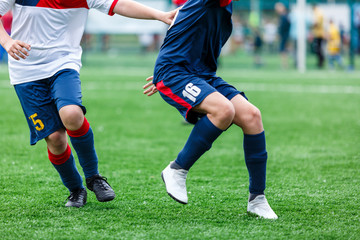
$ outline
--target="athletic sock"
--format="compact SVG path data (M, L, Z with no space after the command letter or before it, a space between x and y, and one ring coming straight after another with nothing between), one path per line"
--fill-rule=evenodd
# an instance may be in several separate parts
M215 126L208 118L207 116L204 116L196 123L184 147L178 155L175 161L176 163L186 170L189 170L194 163L208 150L211 148L212 144L223 131Z
M67 132L70 137L71 142L76 152L81 166L84 172L85 178L89 178L97 174L99 174L98 169L98 158L95 150L94 143L94 137L93 132L86 118L84 118L83 125L77 130L73 131L67 130Z
M243 144L244 146L245 160L246 164L249 174L249 190L251 194L259 195L263 194L266 186L266 175L267 153L266 148L265 135L264 130L261 134L252 135L244 134L244 140Z
M73 155L72 155L70 146L68 145L67 144L67 148L64 153L63 153L59 155L52 154L48 148L48 155L49 159L55 168L58 172L63 183L69 190L71 192L80 188L84 188L82 183L82 179L76 167Z
M177 161L173 161L172 163L171 161L170 168L178 170L181 169L183 169L180 165L175 162Z
M249 197L248 202L250 202L256 198L256 197L260 195L265 195L263 194L254 194L250 193Z

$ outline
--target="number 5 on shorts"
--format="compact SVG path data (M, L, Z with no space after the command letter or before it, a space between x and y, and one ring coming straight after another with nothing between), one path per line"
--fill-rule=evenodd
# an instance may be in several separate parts
M194 102L196 101L196 97L200 94L201 90L201 89L191 83L188 83L185 87L185 91L184 89L182 93L183 95L183 96L188 98L192 101Z
M34 119L38 116L37 113L35 113L28 118L31 119L37 131L40 131L44 129L44 125L42 121L39 119Z

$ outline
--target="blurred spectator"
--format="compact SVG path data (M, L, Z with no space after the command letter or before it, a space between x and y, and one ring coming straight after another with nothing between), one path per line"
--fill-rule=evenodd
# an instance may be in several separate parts
M313 31L312 30L313 36L313 50L317 57L317 67L319 68L323 68L324 64L324 54L323 49L324 35L324 17L322 11L317 7L319 6L315 5L313 7L314 18Z
M348 42L348 40L346 34L345 28L343 23L340 23L339 28L340 34L341 44L341 48L340 50L341 54L344 54L344 49Z
M277 36L277 28L276 24L272 21L271 20L267 20L264 25L264 42L267 47L267 48L270 53L274 53L275 52L275 48L274 44Z
M329 23L329 28L327 34L327 45L328 55L329 65L330 69L334 69L334 62L338 62L337 63L339 67L344 68L341 56L341 38L339 30L332 20L330 20Z
M260 31L260 17L258 12L256 11L251 11L249 17L249 25L251 28L252 35L253 39L252 45L253 49L254 63L255 67L261 67L262 65L262 60L261 56L262 48L263 43Z
M279 16L279 21L278 30L280 41L280 50L282 61L282 68L287 68L288 66L288 55L287 51L290 32L290 26L291 26L289 17L288 12L284 4L280 3L276 3L275 8L276 11Z
M254 30L253 28L253 33L254 39L253 46L254 60L254 64L257 69L263 65L261 54L262 54L262 47L263 43L260 31L259 32L259 28L255 28Z
M244 41L244 29L240 20L237 16L233 15L233 28L231 40L230 52L233 54L235 54L237 50Z
M247 21L243 22L243 34L244 44L243 42L245 52L249 54L251 54L253 51L252 31L250 26L249 25Z
M1 20L4 28L9 35L11 34L12 18L13 18L11 10L5 14L5 15L1 17ZM8 55L5 49L0 45L0 63L7 62L8 58L7 57Z

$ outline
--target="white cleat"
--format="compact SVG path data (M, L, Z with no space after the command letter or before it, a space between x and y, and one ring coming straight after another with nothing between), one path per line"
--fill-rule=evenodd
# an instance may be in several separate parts
M170 168L171 163L162 171L161 175L166 187L166 190L170 197L171 197L178 202L183 204L187 204L188 203L188 199L186 187L186 179L188 171L183 169L174 169Z
M265 219L277 219L278 217L272 209L268 203L266 199L265 195L258 195L256 198L249 202L248 203L247 210L248 212L256 215Z

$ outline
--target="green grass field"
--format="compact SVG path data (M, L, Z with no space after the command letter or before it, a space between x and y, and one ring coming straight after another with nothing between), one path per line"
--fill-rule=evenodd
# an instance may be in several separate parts
M117 195L114 201L100 204L90 192L86 206L80 209L68 209L63 206L68 193L48 159L44 140L31 148L29 144L28 128L15 92L9 84L8 76L4 66L0 70L0 148L0 225L1 239L360 239L360 209L359 205L360 177L360 72L333 72L312 70L305 74L300 74L293 70L281 71L275 62L274 67L263 70L237 66L248 60L229 57L223 59L219 75L246 93L250 101L261 109L266 133L269 156L266 194L269 202L280 218L274 221L255 218L246 214L248 179L242 148L242 131L234 126L223 134L208 152L194 166L188 176L189 205L184 206L174 201L167 195L160 176L161 171L180 151L192 127L183 123L180 115L158 96L148 97L141 95L145 77L151 75L155 55L136 56L87 56L81 73L84 105L88 108L87 117L94 130L101 173L108 178Z

